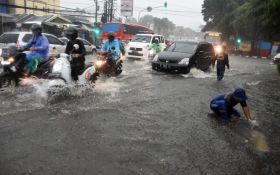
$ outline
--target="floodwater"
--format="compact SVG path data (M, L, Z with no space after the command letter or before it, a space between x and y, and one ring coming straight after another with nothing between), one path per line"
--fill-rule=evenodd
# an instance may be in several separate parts
M0 174L7 175L23 174L74 175L80 174L117 175L176 175L195 174L231 175L242 174L254 175L261 174L280 174L280 120L279 116L280 108L280 77L277 73L275 66L270 64L268 60L230 56L231 69L227 71L223 81L217 83L215 70L204 72L194 69L187 75L173 75L152 71L149 61L138 61L124 60L124 72L120 77L98 80L95 87L67 87L68 93L54 98L48 96L44 87L44 82L36 83L31 82L32 88L23 87L15 89L7 89L0 91ZM252 129L243 117L237 124L231 123L227 124L217 119L209 117L209 104L212 98L222 93L230 92L237 87L245 88L249 97L248 103L254 118L259 122L259 127Z

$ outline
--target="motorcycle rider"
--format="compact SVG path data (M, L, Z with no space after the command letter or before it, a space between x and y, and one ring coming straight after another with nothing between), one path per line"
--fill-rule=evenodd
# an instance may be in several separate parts
M84 45L82 41L78 39L78 30L74 27L69 27L66 31L65 33L67 38L69 39L69 43L68 41L65 51L65 53L69 55L71 54L72 56L72 60L70 61L71 69L71 75L73 79L73 80L77 81L78 80L78 76L85 66L85 60L86 50ZM77 49L75 49L74 46L76 44L80 47Z
M216 58L212 63L213 69L216 61L217 61L217 80L220 81L223 79L225 71L225 67L230 68L229 62L228 55L226 52L226 46L217 46L217 53Z
M248 98L244 89L240 88L236 88L234 92L227 94L223 94L213 99L210 104L210 109L219 117L220 117L225 120L229 120L233 122L236 122L240 117L241 116L239 112L233 107L235 106L239 103L241 106L243 110L245 116L249 123L253 126L257 126L259 124L255 121L257 120L252 120L251 114L246 102Z
M101 52L106 53L108 53L108 59L107 61L111 66L114 65L116 61L119 56L120 52L120 46L119 41L115 39L115 34L113 32L109 32L107 35L108 40L104 43L101 49Z
M34 73L37 69L37 65L38 67L39 63L44 61L48 59L49 45L48 39L43 35L42 34L42 29L41 25L37 24L33 24L31 28L33 35L31 39L25 45L21 46L20 47L21 50L29 50L30 52L26 54L25 61L25 76L27 76L31 73Z
M157 38L156 37L155 42L153 42L150 48L155 50L157 55L159 53L162 51L162 48L159 42L159 39Z

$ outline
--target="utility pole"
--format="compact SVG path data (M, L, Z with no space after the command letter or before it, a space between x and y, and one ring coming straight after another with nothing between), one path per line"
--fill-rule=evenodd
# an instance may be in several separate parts
M27 4L26 0L24 0L24 4L25 14L27 14L27 9L26 6L27 8Z
M110 0L110 11L109 9L110 17L110 21L111 23L113 19L113 15L114 1L112 0Z
M98 17L98 0L95 0L95 23L97 23Z

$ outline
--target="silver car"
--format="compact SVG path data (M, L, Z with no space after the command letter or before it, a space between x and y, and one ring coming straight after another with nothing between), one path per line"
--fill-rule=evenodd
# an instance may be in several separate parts
M25 44L31 39L32 35L32 33L30 32L4 32L0 37L0 48L4 48L7 47L8 44L14 43L20 46ZM48 40L50 45L49 50L50 48L49 54L50 56L54 54L54 52L57 53L64 53L66 46L62 41L55 36L51 34L43 33L43 34ZM54 50L55 47L55 52Z
M82 38L76 38L82 41L85 47L87 54L96 54L97 50L96 46L95 46L88 41ZM69 40L68 38L64 37L60 38L59 39L65 43L66 45Z

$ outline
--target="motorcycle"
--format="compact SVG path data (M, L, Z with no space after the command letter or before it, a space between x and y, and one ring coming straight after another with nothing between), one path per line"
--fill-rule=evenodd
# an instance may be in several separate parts
M96 79L96 70L94 66L92 65L86 65L84 69L80 72L80 75L78 75L78 80L76 81L73 80L71 74L71 68L70 61L76 57L80 56L76 54L70 54L70 55L63 53L61 54L60 54L58 58L55 59L52 69L52 71L48 76L49 81L48 84L48 88L50 89L64 87L69 84L73 84L84 85L90 83L94 83ZM79 49L79 45L75 44L74 43L74 48L72 52Z
M122 72L122 66L123 60L122 62L121 57L119 57L114 61L110 61L108 57L109 57L110 53L111 55L113 50L114 51L115 50L113 46L111 49L112 51L104 52L99 52L98 55L97 60L94 64L95 70L96 68L96 73L95 75L96 77L102 75L109 76L109 77L113 76L117 76L121 74Z
M17 46L15 45L11 45L7 48L2 48L1 51L1 59L0 68L1 66L0 75L0 88L9 87L14 87L18 86L21 78L24 78L23 71L24 73L25 60L27 51L22 50L18 50ZM48 75L51 70L51 66L53 61L52 59L48 59L47 61L42 62L39 64L37 69L31 76L42 79L44 79L48 78Z

